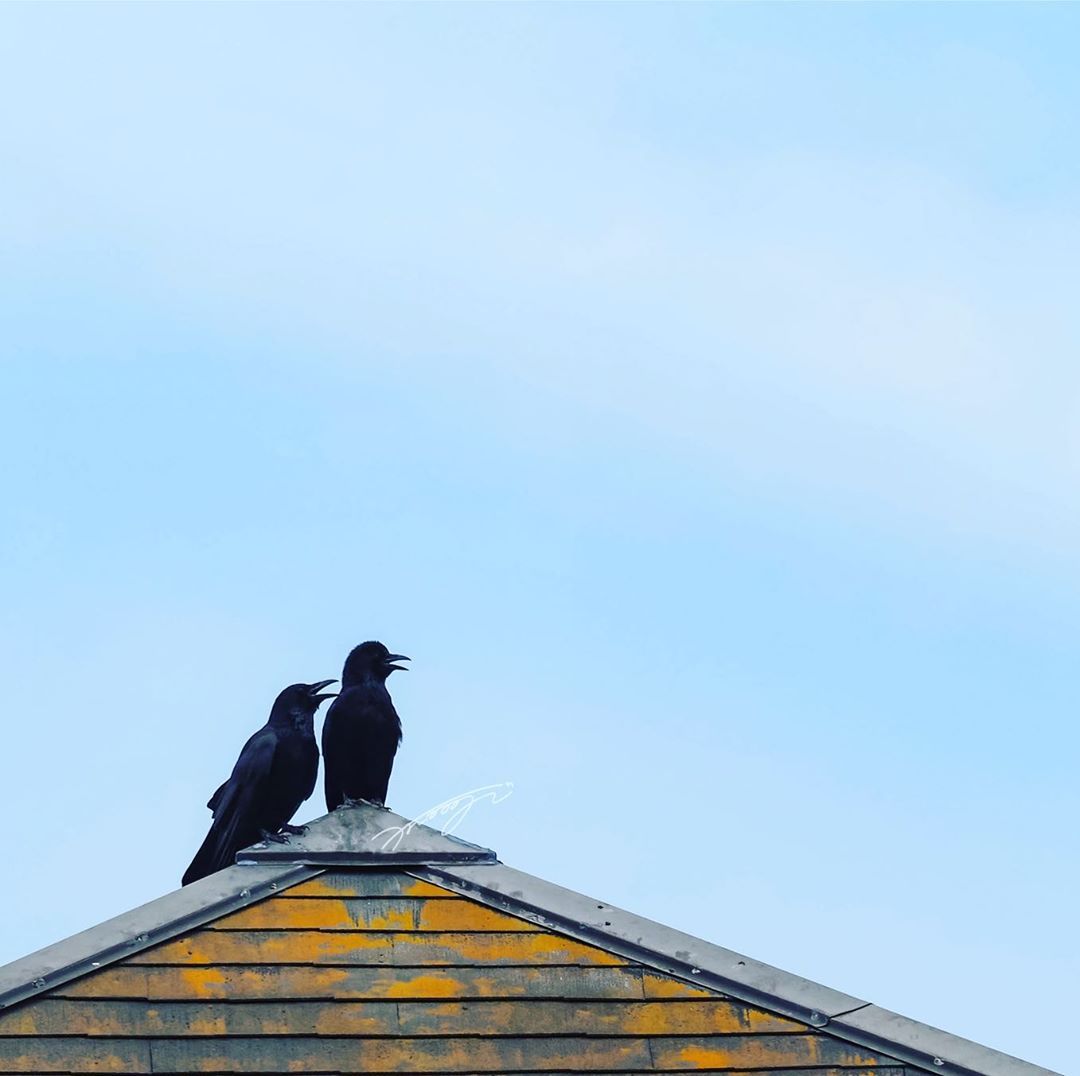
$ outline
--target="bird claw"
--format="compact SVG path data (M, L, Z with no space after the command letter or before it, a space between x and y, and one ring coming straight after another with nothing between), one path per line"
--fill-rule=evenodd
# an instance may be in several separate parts
M298 836L305 835L308 829L307 825L298 825L286 824L281 827L279 832L283 834Z
M365 806L370 806L381 807L382 805L365 798L356 798L345 796L342 802L337 809Z
M272 833L264 830L261 835L263 841L278 844L289 844L289 838L286 833Z
M337 811L364 806L373 807L380 810L389 810L389 808L382 802L365 798L355 798L346 796L343 800L333 811Z

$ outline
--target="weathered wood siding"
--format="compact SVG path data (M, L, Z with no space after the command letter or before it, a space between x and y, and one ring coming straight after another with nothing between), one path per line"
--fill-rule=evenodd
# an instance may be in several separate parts
M791 1020L648 970L598 948L566 938L400 873L350 872L327 874L0 1013L0 1072L37 1073L287 1073L415 1073L462 1074L710 1072L795 1076L913 1076L900 1063Z

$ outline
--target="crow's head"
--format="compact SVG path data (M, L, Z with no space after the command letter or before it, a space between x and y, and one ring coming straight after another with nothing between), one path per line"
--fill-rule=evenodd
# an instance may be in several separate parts
M323 688L337 681L331 679L310 684L298 683L285 688L279 695L274 704L272 716L287 717L306 716L314 714L322 701L336 697L336 693L321 693Z
M359 683L367 679L373 679L382 683L394 670L406 671L405 667L395 662L411 660L403 655L390 653L386 646L376 641L368 641L354 648L346 660L342 676L343 686Z

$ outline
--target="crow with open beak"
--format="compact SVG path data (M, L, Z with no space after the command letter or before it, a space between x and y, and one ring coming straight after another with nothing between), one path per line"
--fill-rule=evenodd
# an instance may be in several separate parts
M363 801L382 806L385 802L395 755L402 738L402 727L386 686L387 677L394 671L406 671L398 662L411 660L403 655L393 654L380 642L368 641L354 648L346 660L343 671L341 692L327 713L322 732L326 802L329 810Z
M238 851L262 839L286 843L287 833L302 833L304 828L288 825L297 808L312 794L317 778L319 753L314 733L314 714L323 700L336 697L334 693L320 693L335 680L326 680L311 684L291 684L277 696L266 724L247 741L228 780L215 792L207 805L214 814L210 831L182 879L184 886L232 864Z

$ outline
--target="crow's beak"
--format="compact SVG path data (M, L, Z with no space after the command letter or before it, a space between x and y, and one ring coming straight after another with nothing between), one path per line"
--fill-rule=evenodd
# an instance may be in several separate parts
M397 654L389 654L384 660L384 667L389 670L408 671L406 667L393 663L401 661L411 661L409 657Z
M320 701L337 697L337 693L330 693L318 694L322 689L329 685L337 682L334 678L311 684L309 691L311 697Z

